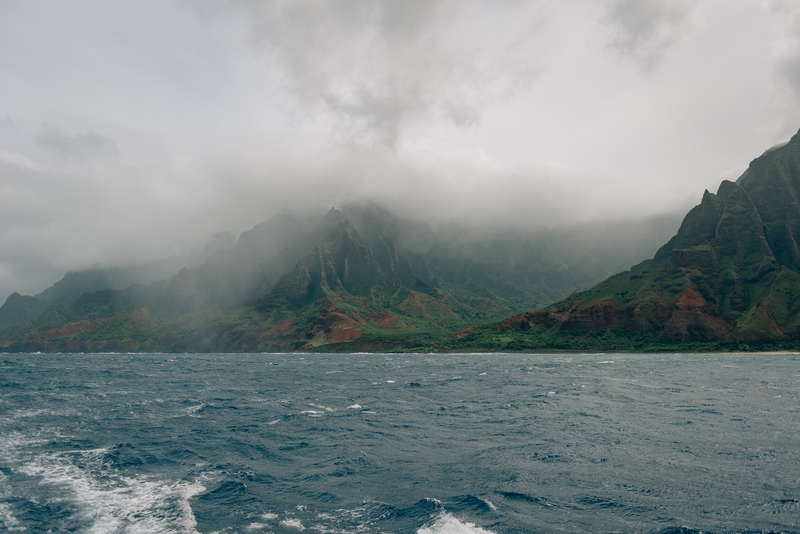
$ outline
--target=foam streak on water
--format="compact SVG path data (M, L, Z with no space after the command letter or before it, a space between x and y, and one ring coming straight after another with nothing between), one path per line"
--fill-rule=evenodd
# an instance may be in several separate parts
M42 483L64 488L69 494L65 496L81 506L82 514L92 523L87 531L91 533L119 532L136 533L175 532L195 532L196 523L187 499L205 490L201 484L170 483L138 477L126 477L115 473L106 474L101 480L86 472L86 468L78 468L59 455L41 457L20 468L21 472L34 477L40 477ZM101 449L92 452L92 457L106 451Z
M103 449L39 455L29 458L18 442L15 447L4 447L4 459L14 465L16 472L37 480L40 485L49 486L55 501L68 501L76 505L78 520L86 525L83 531L92 534L113 533L148 533L171 532L196 533L196 523L189 502L191 497L204 491L205 487L198 483L176 482L166 482L140 475L126 476L119 471L108 466L106 460L109 450ZM0 517L5 517L4 524L10 530L26 530L11 513L9 503L1 503Z
M92 355L0 355L0 532L146 533L321 532L325 533L478 534L585 532L697 533L800 532L800 356L793 354L749 355L478 355L273 355Z
M493 534L492 532L476 526L472 523L467 522L463 523L449 513L442 513L431 526L420 528L416 534Z

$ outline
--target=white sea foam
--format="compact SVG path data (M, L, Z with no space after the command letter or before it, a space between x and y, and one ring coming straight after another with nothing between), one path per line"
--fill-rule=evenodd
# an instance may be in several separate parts
M20 409L14 411L12 415L12 419L29 418L34 418L42 415L53 416L75 415L78 412L62 411L55 411L48 409Z
M497 509L496 505L495 505L490 501L486 499L480 499L485 503L486 503L489 508L494 511L498 510Z
M447 512L442 512L431 525L418 529L416 534L494 534L493 532L477 526L473 523L467 522L462 522Z
M14 516L8 503L0 503L0 528L6 532L21 532L26 530Z
M361 405L357 404L354 404L349 406L348 405L347 409L360 409L362 408Z
M0 529L4 532L21 532L26 530L26 528L20 524L19 520L14 516L9 503L5 502L0 502ZM12 496L13 491L7 481L7 477L0 471L0 499L5 500Z
M205 403L201 403L201 404L193 406L190 407L184 410L184 413L188 415L194 414L202 409L207 405Z
M34 458L21 466L20 471L30 476L39 477L43 483L68 490L65 497L79 505L85 518L91 521L92 525L86 532L93 534L110 533L196 533L196 522L189 503L190 497L205 491L205 487L198 483L161 481L139 476L131 477L119 475L102 469L102 459L107 449L45 455ZM70 459L80 455L82 467L76 467ZM95 478L93 471L100 475Z
M300 530L305 530L305 528L301 521L297 519L285 519L280 522L280 524L290 528L294 528Z
M13 462L18 460L19 452L33 445L45 443L48 440L41 438L32 438L17 432L11 432L5 435L0 435L0 459Z

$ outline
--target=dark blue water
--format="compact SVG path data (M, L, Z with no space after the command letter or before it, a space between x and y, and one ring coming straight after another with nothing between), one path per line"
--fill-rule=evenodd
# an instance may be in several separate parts
M391 532L408 533L629 532L800 532L800 355L760 355L117 355L0 355L0 532Z

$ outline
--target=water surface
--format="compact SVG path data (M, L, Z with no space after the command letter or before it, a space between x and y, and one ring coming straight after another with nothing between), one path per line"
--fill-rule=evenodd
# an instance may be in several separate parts
M0 532L395 532L402 533L639 532L800 532L800 357L796 354L758 355L400 355L370 354L330 355L0 354Z

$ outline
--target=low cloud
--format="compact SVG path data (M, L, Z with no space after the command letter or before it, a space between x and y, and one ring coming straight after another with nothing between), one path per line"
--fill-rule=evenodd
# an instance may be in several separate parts
M251 25L250 44L283 71L286 87L304 109L330 114L339 135L362 143L394 146L405 129L414 124L440 118L461 127L468 127L479 123L485 108L512 97L534 80L538 74L537 51L528 49L526 41L544 16L536 2L497 2L490 5L472 0L346 0L335 2L315 2L239 0L233 3L246 12Z
M17 129L15 123L11 120L10 116L6 115L4 119L0 119L0 131L12 133Z
M229 229L235 235L282 211L319 214L348 203L378 203L401 215L440 224L460 224L472 227L513 227L522 229L583 223L594 220L638 217L684 207L665 203L652 187L638 191L629 184L599 179L596 174L543 161L516 165L501 164L480 150L458 150L423 142L404 142L394 148L346 146L318 148L284 146L245 148L230 154L209 153L194 165L186 165L187 153L152 167L149 146L124 145L127 159L75 160L69 163L38 161L20 153L0 148L0 298L14 291L35 294L56 281L67 271L97 266L126 266L170 259L209 247L216 249L231 246L231 234L212 235Z
M800 5L793 1L785 0L773 0L766 3L767 8L772 12L778 23L778 34L773 46L773 59L776 71L779 77L789 88L797 102L800 102Z
M118 154L119 150L115 142L110 138L93 132L89 132L72 135L65 134L55 125L48 123L44 123L36 139L39 144L55 152L62 157L70 157L84 159Z
M692 27L692 16L702 0L615 0L610 5L602 21L614 29L615 35L608 46L621 55L637 61L643 70L650 70L656 67L670 48L680 41Z
M133 6L113 2L81 7L22 3L0 16L0 54L9 73L0 90L10 115L0 120L0 291L36 293L71 269L152 261L202 248L210 235L227 229L238 234L281 210L323 210L350 202L377 202L400 214L444 223L529 227L583 224L684 210L695 203L720 170L742 165L775 142L779 123L797 121L800 98L800 35L796 2L702 2L698 0L572 0L564 3L539 0L245 0L174 2L146 0ZM211 246L228 246L224 237Z

